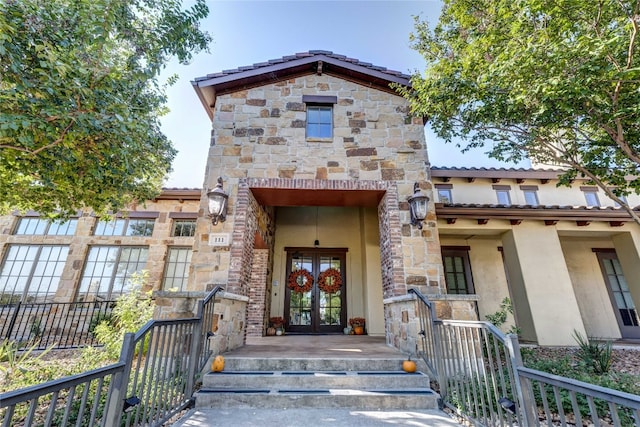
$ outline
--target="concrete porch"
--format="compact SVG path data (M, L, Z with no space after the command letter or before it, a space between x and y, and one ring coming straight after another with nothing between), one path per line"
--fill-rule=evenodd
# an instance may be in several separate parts
M196 395L195 408L174 425L180 427L218 425L274 427L309 425L356 426L410 425L417 426L452 426L459 425L437 407L437 396L429 387L429 377L421 372L409 374L401 370L402 362L406 357L402 352L387 345L384 337L345 335L291 335L247 338L246 346L224 353L225 367L223 373L209 373L204 376L202 387Z
M394 359L403 360L407 357L396 349L386 344L385 337L381 337L365 335L343 335L339 334L311 335L286 334L281 336L246 337L246 346L224 353L224 357L243 358L257 357L270 358L298 358L325 359L329 358L352 359Z

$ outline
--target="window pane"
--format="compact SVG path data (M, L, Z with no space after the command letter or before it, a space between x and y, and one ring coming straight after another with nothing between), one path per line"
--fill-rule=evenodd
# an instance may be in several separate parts
M64 222L53 222L51 223L47 232L48 235L65 235L69 236L74 235L77 227L78 221L77 219L71 219Z
M128 219L128 226L126 232L126 236L151 236L153 232L155 221L154 219Z
M132 273L143 270L146 264L148 248L143 247L95 246L90 248L86 263L82 274L80 286L76 301L93 300L97 298L110 299L116 298L118 294L129 289L128 279Z
M473 293L473 285L471 282L470 268L468 254L463 250L443 249L442 253L445 276L445 280L447 288L447 292L453 294L468 294Z
M443 203L452 203L452 199L451 190L447 189L438 189L438 197L440 202Z
M587 206L591 206L595 207L600 206L598 197L596 192L586 191L584 193L586 201Z
M496 191L498 202L498 204L505 205L511 205L509 191L505 190L498 190Z
M123 235L125 225L126 221L123 219L117 219L113 221L106 221L100 220L97 225L95 230L94 235L113 236Z
M332 107L328 106L307 106L307 137L329 138L332 137Z
M539 204L536 191L524 191L525 201L527 205L537 206Z
M186 289L188 278L188 268L191 261L191 256L192 252L191 248L178 248L174 247L169 249L165 271L163 289L168 290L174 288L178 291L181 291Z
M175 220L173 225L172 236L177 237L190 237L195 235L196 220Z
M68 253L68 247L59 245L11 245L8 250L0 272L0 304L16 303L23 294L43 296L52 295L56 292Z
M48 220L43 219L35 217L26 217L24 218L20 218L18 224L17 228L15 232L16 235L44 235L49 222Z

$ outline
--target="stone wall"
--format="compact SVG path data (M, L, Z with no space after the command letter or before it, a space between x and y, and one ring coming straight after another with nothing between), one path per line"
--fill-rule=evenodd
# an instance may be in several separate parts
M245 269L256 241L251 231L248 190L257 186L263 188L333 188L340 190L353 187L353 183L382 183L387 193L379 211L385 297L405 294L407 284L434 288L441 291L444 286L433 202L423 231L408 225L410 221L408 199L413 193L413 183L418 182L431 198L431 184L428 180L426 147L422 119L410 117L407 101L391 91L379 90L326 74L313 74L218 96L216 101L211 141L204 185L213 188L219 175L223 178L229 197L229 213L226 222L213 227L202 218L197 231L203 235L195 242L192 283L197 287L210 280L228 284L228 290L243 295L249 295L250 271ZM302 101L303 95L336 96L336 102L333 106L333 138L306 138L306 105ZM226 233L233 236L231 246L226 248L210 247L208 233ZM206 209L206 201L202 200L200 209Z
M73 300L77 293L86 258L91 246L100 245L135 246L148 246L148 256L145 268L149 273L148 288L152 290L160 290L163 277L167 251L170 246L193 247L195 237L171 237L172 213L198 215L199 200L185 200L177 196L173 200L162 199L131 207L130 211L132 216L144 217L145 213L149 213L149 217L156 217L152 236L96 236L92 234L99 219L87 212L78 217L78 223L75 235L71 236L43 235L12 235L20 217L12 215L0 216L0 260L4 259L8 246L14 244L45 245L64 245L69 247L68 255L55 296L55 302L68 302Z
M211 342L211 349L214 354L220 354L243 346L245 341L247 304L249 299L245 296L222 292L216 296L214 311L214 324L212 327L214 336L210 338Z

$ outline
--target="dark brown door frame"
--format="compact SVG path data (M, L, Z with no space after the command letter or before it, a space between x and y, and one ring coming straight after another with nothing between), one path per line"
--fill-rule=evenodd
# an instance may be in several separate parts
M298 254L303 255L311 255L313 264L312 271L314 282L311 294L311 325L287 325L287 332L298 333L309 333L313 334L324 333L342 333L346 323L347 309L346 305L347 301L346 294L346 258L347 248L331 248L285 247L286 254L286 277L290 276L293 256ZM317 285L317 281L319 273L319 259L321 255L327 255L338 256L340 260L342 280L343 285L340 296L341 302L340 321L340 325L322 325L320 321L320 291ZM288 286L285 286L285 300L284 315L288 322L290 318L290 303L291 291Z

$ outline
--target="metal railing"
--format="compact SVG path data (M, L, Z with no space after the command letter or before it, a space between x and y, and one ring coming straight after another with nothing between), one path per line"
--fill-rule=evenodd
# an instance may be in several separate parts
M626 427L631 426L640 426L640 396L618 391L524 367L516 335L505 335L489 322L442 320L436 318L434 305L415 288L410 291L417 296L417 310L420 326L418 351L437 383L443 404L465 419L478 426L581 426L585 425Z
M0 339L5 339L17 342L28 342L37 349L45 349L51 347L59 349L73 348L98 344L92 332L93 327L110 316L115 301L94 301L92 302L70 302L64 303L42 302L18 302L14 304L0 305Z
M191 404L196 382L211 354L208 337L213 334L211 330L216 294L223 289L218 286L211 291L204 300L198 302L197 317L177 320L150 321L135 334L129 333L125 335L119 362L103 368L0 395L0 419L3 427L24 426L80 425L85 426L160 426Z

